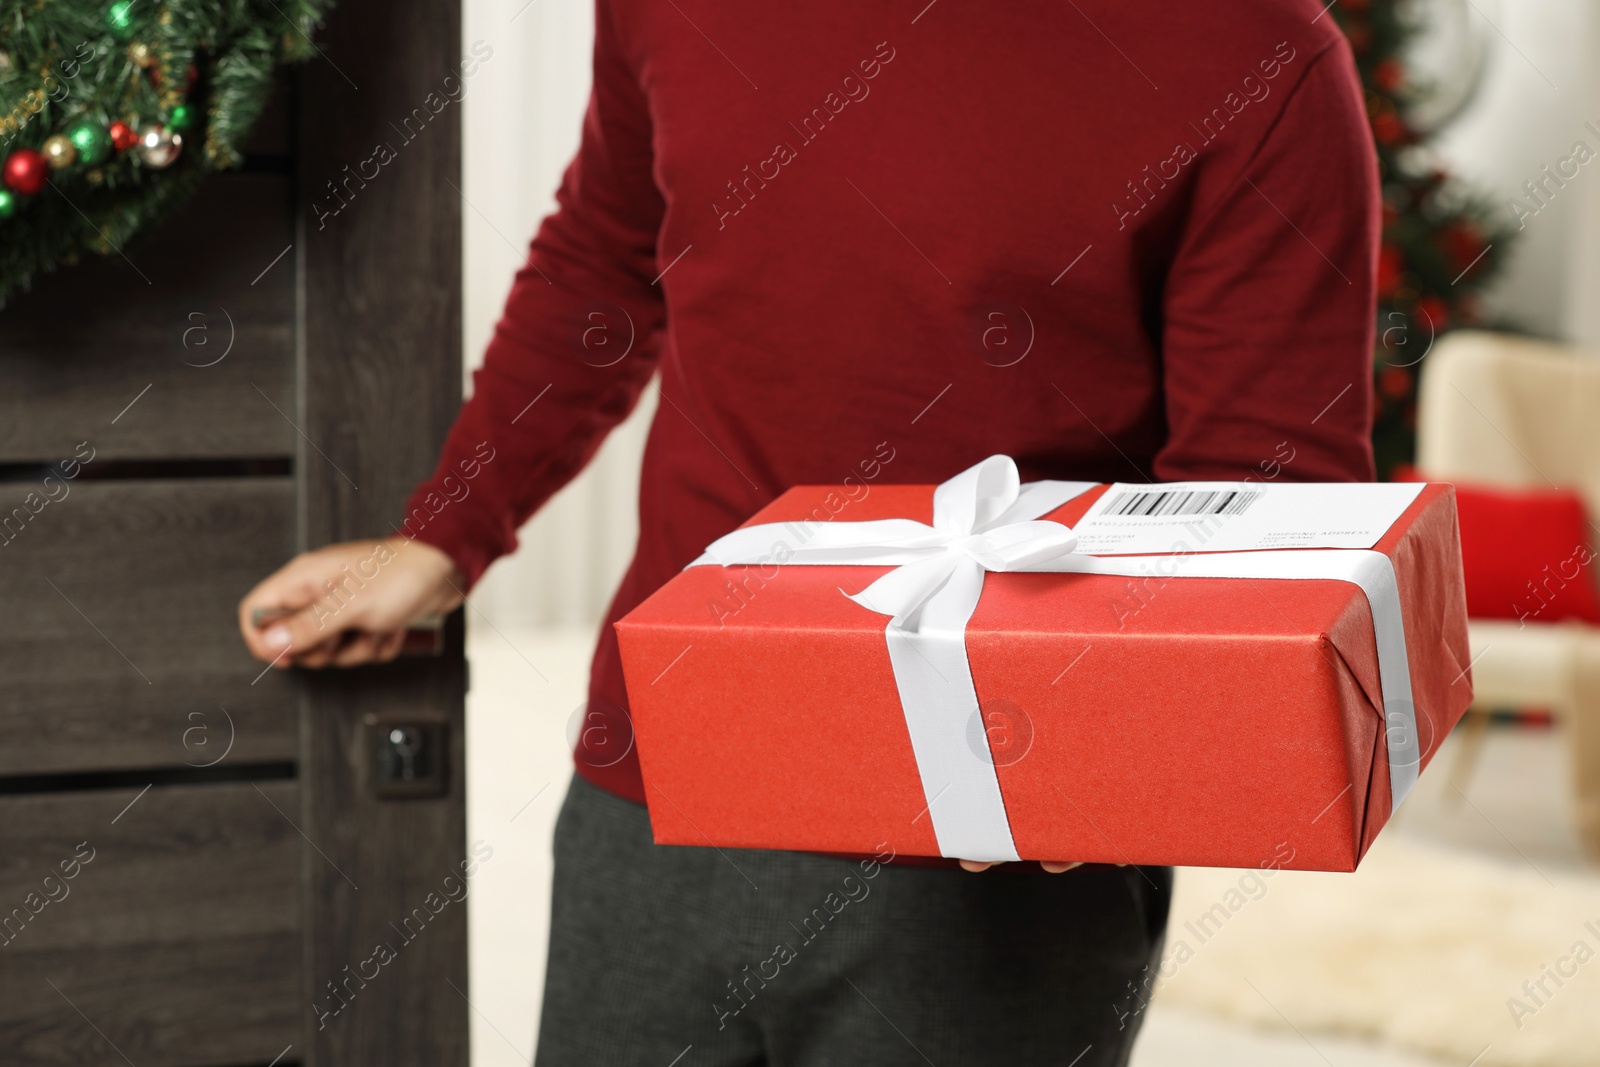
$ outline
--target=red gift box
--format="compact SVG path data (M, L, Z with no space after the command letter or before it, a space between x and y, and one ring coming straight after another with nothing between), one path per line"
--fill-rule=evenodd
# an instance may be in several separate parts
M966 733L973 755L992 767L1017 855L1024 859L1352 871L1392 812L1391 755L1399 708L1392 673L1381 678L1375 610L1361 586L1328 578L1161 577L1141 556L1143 574L988 572L963 637L977 704ZM936 856L943 854L929 806L940 803L920 768L885 632L885 616L849 599L895 567L764 562L741 566L690 566L616 624L654 837L662 844ZM1415 721L1413 775L1424 768L1471 700L1469 652L1453 489L1427 484L1372 547L1393 565ZM835 523L932 518L935 486L881 485L841 508L838 487L796 486L745 524L789 523L798 536L836 512ZM1074 526L1107 487L1096 487L1045 514L1047 521ZM1192 553L1210 560L1270 553ZM1296 561L1323 552L1270 552Z

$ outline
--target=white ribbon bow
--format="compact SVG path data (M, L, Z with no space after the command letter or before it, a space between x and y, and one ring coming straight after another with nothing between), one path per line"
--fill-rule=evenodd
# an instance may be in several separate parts
M691 566L768 563L779 544L790 552L777 562L807 565L871 565L895 567L849 599L891 618L884 630L891 663L941 855L972 860L1018 860L992 756L972 742L973 731L987 745L965 645L965 628L978 604L986 571L1075 572L1138 576L1151 557L1095 557L1075 552L1078 536L1065 525L1040 518L1100 483L1047 481L1022 484L1013 459L996 454L934 488L933 525L905 519L823 523L810 528L804 545L790 547L791 532L783 523L744 526L713 542ZM1318 578L1350 581L1362 587L1372 607L1386 720L1393 804L1396 808L1417 777L1420 756L1396 576L1386 554L1360 549L1300 549L1161 557L1173 565L1169 576L1252 578Z
M1078 537L1067 525L1037 519L1096 485L1091 482L1039 482L1021 486L1015 462L1006 456L992 456L935 488L933 525L905 519L829 523L816 528L786 562L810 564L892 565L897 567L849 598L865 607L893 617L893 625L910 633L937 627L939 618L954 619L954 613L938 611L971 600L971 605L961 618L962 626L975 607L985 571L1040 570L1040 564L1074 551ZM710 545L696 564L734 565L757 562L772 546L773 523L739 528ZM922 618L924 609L931 609L926 624Z

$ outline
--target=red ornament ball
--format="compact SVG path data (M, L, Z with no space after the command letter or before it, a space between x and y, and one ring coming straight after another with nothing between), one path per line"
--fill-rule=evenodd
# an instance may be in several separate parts
M1379 374L1379 389L1383 395L1391 400L1402 400L1410 395L1414 386L1413 373L1407 368L1396 366L1388 366Z
M1485 246L1484 237L1473 223L1466 221L1450 223L1442 229L1438 236L1438 243L1457 269L1463 269L1475 263L1482 254Z
M1401 63L1391 58L1386 58L1375 64L1372 70L1372 78L1375 85L1386 93L1395 93L1405 82L1405 70Z
M1371 125L1376 139L1380 145L1394 145L1408 138L1408 131L1404 123L1392 108L1385 108L1372 116Z
M1440 331L1448 327L1450 323L1450 313L1446 303L1435 296L1424 296L1417 301L1417 311L1422 314L1435 332Z
M1403 253L1399 246L1386 241L1380 248L1377 267L1376 287L1379 294L1383 296L1392 295L1399 287L1405 267Z
M22 148L14 151L4 160L2 181L5 187L20 195L29 196L37 194L45 186L48 166L44 156L34 149Z
M138 133L129 125L120 121L114 121L109 128L109 132L113 146L119 152L125 151L134 146L138 140Z

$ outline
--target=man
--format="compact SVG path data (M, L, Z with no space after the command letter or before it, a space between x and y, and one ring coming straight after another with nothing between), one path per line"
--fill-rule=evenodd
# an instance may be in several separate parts
M434 477L414 494L379 579L331 619L314 602L373 542L335 546L297 558L244 599L240 625L258 657L314 667L391 659L408 618L455 607L530 514L579 471L656 374L662 398L643 459L638 550L601 631L575 779L557 826L553 923L539 1064L1020 1064L1125 1064L1162 944L1171 872L1017 864L981 877L888 854L864 858L652 846L612 622L787 486L871 475L886 482L939 482L993 452L1016 456L1025 479L1162 480L1279 476L1300 480L1367 480L1377 196L1375 163L1349 47L1313 0L1229 0L1210 3L815 4L778 11L712 4L598 0L594 86L580 149L536 238ZM260 606L301 609L263 632L247 622Z

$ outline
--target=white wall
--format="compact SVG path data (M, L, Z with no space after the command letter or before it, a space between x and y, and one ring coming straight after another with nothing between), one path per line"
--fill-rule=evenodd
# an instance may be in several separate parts
M565 166L575 152L591 78L593 0L465 0L463 40L468 45L481 39L494 53L470 82L464 113L464 230L465 346L469 371L479 363L516 269L520 266L538 222L554 207L553 195ZM645 426L655 406L652 388L632 417L614 433L592 465L524 527L520 551L496 564L472 598L471 624L513 625L597 622L630 556L636 537L637 470Z
M1563 315L1564 334L1569 339L1600 350L1600 173L1588 173L1598 167L1585 167L1584 184L1578 189L1566 255L1568 273L1566 289L1567 300ZM1574 91L1586 118L1600 128L1600 27L1600 2L1589 0L1575 35L1583 46L1583 78L1574 82ZM1591 140L1590 145L1600 152L1600 143Z
M1453 171L1491 193L1503 220L1515 224L1516 217L1506 204L1514 196L1525 200L1523 182L1541 177L1541 167L1567 155L1578 138L1600 153L1600 139L1582 127L1587 119L1600 126L1593 71L1600 31L1596 0L1505 0L1499 3L1476 2L1471 17L1481 25L1491 18L1489 65L1484 83L1469 110L1440 139L1438 147ZM1485 310L1542 336L1600 342L1600 319L1592 309L1600 274L1600 159L1589 165L1535 217L1525 219L1502 276L1485 298Z

